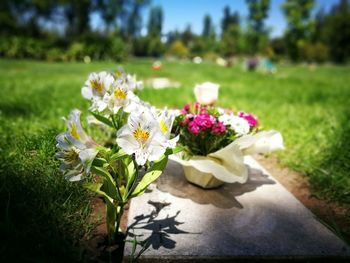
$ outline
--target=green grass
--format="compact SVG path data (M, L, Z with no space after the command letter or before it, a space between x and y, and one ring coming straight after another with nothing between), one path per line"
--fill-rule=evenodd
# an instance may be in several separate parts
M0 227L2 244L0 254L19 258L24 257L33 261L47 261L47 257L69 261L77 261L84 258L78 242L81 237L89 232L91 225L88 221L91 196L77 184L66 182L58 171L58 163L54 160L55 146L55 135L64 130L64 125L60 118L68 115L71 109L78 108L86 112L89 104L80 96L80 90L89 73L93 71L114 70L118 66L112 63L70 64L1 60L0 65L0 85L1 89L0 104L0 194L1 202ZM211 64L196 65L188 62L164 62L162 71L151 71L151 61L145 60L129 61L123 65L127 72L136 73L139 79L147 80L152 77L166 77L182 83L181 89L154 90L146 88L139 96L157 106L180 107L184 104L194 100L192 88L196 84L207 80L221 84L219 105L254 113L266 129L275 129L281 131L284 137L286 150L277 154L281 163L308 176L312 186L314 194L322 198L336 200L342 203L350 203L350 67L326 66L317 67L314 71L304 66L280 66L276 75L245 72L238 67L232 68L224 68Z

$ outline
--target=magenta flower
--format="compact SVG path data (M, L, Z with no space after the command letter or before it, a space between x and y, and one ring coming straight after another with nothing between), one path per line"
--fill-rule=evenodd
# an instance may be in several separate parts
M248 122L250 127L253 127L257 125L258 123L258 121L256 117L251 114L244 112L239 112L239 117L243 118Z
M188 127L189 132L195 135L198 135L201 131L200 127L194 122L194 121L190 123Z
M190 106L191 105L187 104L181 109L181 113L183 114L187 114L188 113L190 109Z
M216 122L216 118L211 115L207 114L199 114L198 116L197 114L193 121L194 123L195 121L196 125L202 128L202 130L210 129Z
M219 122L221 121L217 122L212 128L212 131L215 133L220 134L226 132L226 127L223 122Z

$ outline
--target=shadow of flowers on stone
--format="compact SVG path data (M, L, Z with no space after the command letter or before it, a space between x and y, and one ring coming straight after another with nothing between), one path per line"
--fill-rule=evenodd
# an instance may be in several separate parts
M217 207L227 209L235 207L240 209L244 207L237 201L236 197L255 190L262 185L271 184L275 184L275 181L269 178L269 176L261 171L248 166L249 172L249 177L247 182L243 184L236 183L230 184L225 184L219 188L211 189L203 189L188 182L184 176L182 165L170 160L166 169L161 177L157 181L157 187L160 191L169 193L174 196L190 199L195 202L201 204L211 204Z
M136 260L149 248L156 249L156 250L162 247L166 249L174 249L176 245L176 241L172 240L170 235L177 234L198 234L196 233L192 233L180 229L179 226L185 223L179 222L177 218L181 211L178 211L172 216L167 215L166 218L161 219L157 219L160 212L164 207L172 205L170 203L154 202L149 199L148 204L152 205L154 208L151 213L146 215L142 214L138 216L134 217L134 222L128 227L127 232L127 242L131 242L133 246L131 256L132 260ZM134 232L139 229L146 229L151 233L146 237L142 234L138 235Z

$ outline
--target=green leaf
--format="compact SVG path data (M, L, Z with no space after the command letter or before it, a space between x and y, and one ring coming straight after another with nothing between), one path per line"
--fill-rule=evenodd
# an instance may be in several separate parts
M107 201L106 204L107 204L107 208L106 219L108 235L110 244L114 242L115 234L117 230L116 229L117 210L117 208L111 203Z
M132 160L127 167L127 178L129 182L130 178L133 178L135 174L136 170L135 169L134 163Z
M106 194L112 198L121 201L121 198L116 188L116 184L113 178L109 172L103 168L94 166L92 167L92 171L101 176L105 179L105 183L103 185L105 186Z
M94 166L103 167L105 163L106 165L107 161L107 160L103 158L96 158L93 160L93 164Z
M135 197L140 195L146 190L148 186L158 178L162 173L166 166L168 160L168 156L163 156L160 160L154 163L150 171L145 174L131 195L131 197Z
M104 183L85 183L83 186L87 189L98 194L99 195L105 198L106 202L112 205L113 205L113 199L109 196L103 191L102 192L101 188L103 184Z
M168 148L165 153L165 155L169 155L178 153L184 150L185 149L181 146L178 146L172 149Z
M116 153L114 154L109 158L113 161L123 159L125 157L129 155L127 154L121 149Z
M98 120L107 125L111 127L114 127L113 123L107 118L96 113L90 111L91 114Z

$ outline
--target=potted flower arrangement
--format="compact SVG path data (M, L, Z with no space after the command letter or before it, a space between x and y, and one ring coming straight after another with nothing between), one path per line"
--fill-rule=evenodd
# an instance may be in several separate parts
M184 151L170 158L182 164L184 169L186 179L190 182L204 188L212 188L220 186L225 182L230 183L246 183L248 176L248 170L244 162L244 155L256 153L266 153L283 148L283 140L281 134L276 131L261 131L258 120L254 115L244 112L235 112L213 106L218 97L218 85L207 82L201 85L197 85L194 89L197 101L196 103L185 105L176 118L173 130L174 133L180 136L179 143Z
M82 89L82 95L91 102L89 110L94 117L96 122L101 124L108 129L112 137L105 138L98 142L86 133L80 121L81 111L74 109L66 120L67 131L59 134L56 138L58 151L56 156L61 163L60 169L68 181L82 181L83 186L96 193L104 199L106 206L106 216L109 245L115 244L119 229L124 207L130 199L141 195L151 183L159 177L166 166L169 155L173 153L178 138L172 138L170 133L175 116L169 112L159 110L140 100L134 92L141 84L121 70L116 73L103 72L91 74Z

